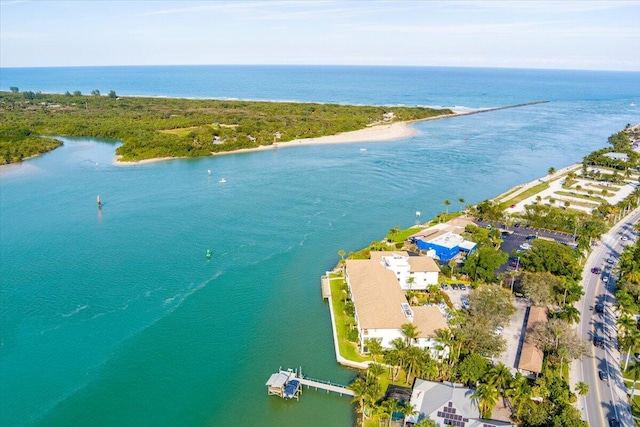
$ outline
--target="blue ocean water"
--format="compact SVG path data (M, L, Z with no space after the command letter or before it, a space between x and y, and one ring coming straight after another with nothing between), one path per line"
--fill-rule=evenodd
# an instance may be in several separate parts
M114 90L120 95L143 95L307 101L385 105L394 104L481 108L544 100L550 103L415 124L417 135L400 141L302 147L124 167L112 165L117 141L65 138L65 146L19 165L0 168L0 425L268 425L352 425L350 399L307 390L298 403L266 396L265 379L280 366L301 368L311 376L346 383L356 374L335 364L327 304L320 297L319 276L338 261L338 250L352 251L384 236L390 227L413 225L417 209L425 219L444 209L443 201L474 203L494 196L515 185L546 174L548 167L560 168L605 145L607 136L640 119L640 73L389 67L117 67L25 69L0 69L0 87L47 92ZM104 201L103 210L96 210L96 195ZM204 255L208 248L215 254L210 261Z

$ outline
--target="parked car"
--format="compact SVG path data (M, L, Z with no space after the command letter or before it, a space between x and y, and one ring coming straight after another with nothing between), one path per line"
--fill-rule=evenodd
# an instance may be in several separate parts
M449 288L449 287L446 283L442 283L441 286L442 289L444 290L448 290Z
M524 243L520 245L519 248L523 250L528 250L532 248L532 245L528 243Z
M510 208L514 208L517 206L515 204L511 204L510 207Z
M605 307L603 303L597 303L595 306L595 311L598 313L603 313Z
M534 235L530 235L526 237L526 240L530 241L534 240L538 238L538 236Z
M595 267L591 269L591 272L594 274L599 274L603 271L600 268L596 267Z
M604 382L608 382L609 378L608 373L605 371L599 371L598 375L599 375L600 380L601 380Z
M451 286L452 290L458 290L458 285L456 284L452 284Z
M612 427L620 427L621 425L619 421L615 418L610 418L609 421L609 426Z
M494 331L496 335L501 335L503 331L503 327L501 326L497 326L499 327L496 327Z
M607 277L606 275L602 277L602 281L605 283L607 283L609 279L608 276Z

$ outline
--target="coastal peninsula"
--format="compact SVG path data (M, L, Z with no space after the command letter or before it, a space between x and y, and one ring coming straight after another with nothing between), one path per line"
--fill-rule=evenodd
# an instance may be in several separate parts
M412 122L445 118L538 104L544 101L467 111L455 111L449 108L437 109L423 107L359 106L336 104L281 102L242 101L170 98L119 97L112 91L107 97L96 92L89 96L78 93L52 94L13 91L0 93L0 164L14 163L51 150L62 144L54 137L64 135L108 138L121 140L124 144L116 150L116 164L136 164L181 158L188 158L316 144L323 144L386 141L406 138L416 133L408 124Z
M124 144L115 151L120 161L137 161L149 159L210 156L215 154L264 147L279 146L285 143L319 138L364 129L364 134L380 136L376 128L380 125L389 132L379 139L385 140L405 137L406 129L388 126L395 123L455 115L452 110L415 107L358 106L333 104L281 102L237 101L198 99L119 97L113 92L108 96L102 96L98 93L88 96L77 93L49 94L16 91L12 92L0 92L0 144L2 164L15 162L33 154L33 150L24 151L23 147L43 137L67 135L110 138L121 140ZM39 153L48 151L44 139Z

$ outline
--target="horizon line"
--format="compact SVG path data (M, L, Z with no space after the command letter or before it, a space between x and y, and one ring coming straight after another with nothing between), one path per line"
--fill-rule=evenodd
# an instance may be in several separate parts
M104 68L127 67L241 67L336 67L367 67L390 68L449 68L472 69L493 69L516 70L536 70L559 71L576 71L609 72L638 73L640 69L634 70L598 68L554 68L532 67L494 66L443 65L421 65L399 64L267 64L261 64L257 63L253 64L238 63L218 64L202 64L195 63L191 64L132 64L90 65L48 65L26 66L0 66L0 69L27 69L50 68Z

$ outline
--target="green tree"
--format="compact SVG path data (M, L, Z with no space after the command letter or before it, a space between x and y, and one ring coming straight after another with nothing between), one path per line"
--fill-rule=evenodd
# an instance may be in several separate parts
M73 96L76 97L82 96L82 95L81 91L77 90L73 92Z
M416 427L438 427L439 425L434 421L427 417L421 419L413 426Z
M480 411L481 418L490 419L492 412L496 405L499 397L499 393L497 389L494 385L487 383L480 383L471 397L476 403Z
M340 259L344 260L344 257L346 253L345 252L343 249L341 249L338 251L338 255L342 258Z
M446 213L448 216L448 208L451 204L450 200L446 199L444 200L444 204L446 208Z
M480 247L470 255L467 258L463 266L462 271L470 275L475 280L479 279L486 282L491 282L495 280L495 270L507 261L508 257L508 254L502 251L489 247Z
M19 92L19 88L15 86L11 86L10 89L11 92L13 93L17 93Z
M486 381L496 387L499 393L503 398L503 407L506 407L505 396L505 390L507 390L513 378L510 371L503 363L499 363L498 365L490 369L489 370L485 377Z
M381 338L372 338L374 339L369 339L365 340L365 344L374 360L374 362L377 362L377 356L382 355L383 351L381 344Z
M92 96L100 96L100 91L98 89L94 89L91 93Z
M554 289L558 287L560 283L560 279L550 273L546 272L539 273L525 272L520 281L520 286L524 295L531 299L534 305L546 305L551 303L554 299L552 295Z
M557 170L553 167L550 167L548 170L548 174L551 175L555 173L556 171Z
M419 413L416 409L414 405L413 405L409 402L405 402L401 407L401 413L402 411L404 417L403 426L406 426L407 418L411 416L415 415Z
M458 377L461 382L474 385L486 374L489 369L489 363L487 359L476 353L472 353L464 358L457 367Z
M412 346L415 340L420 333L415 325L411 323L406 323L401 325L401 334L405 337L407 346Z
M461 197L457 199L459 200L458 201L460 205L460 208L459 209L461 213L463 210L463 206L465 202L465 199Z
M108 97L112 99L116 99L117 97L116 92L114 90L110 90L108 94Z
M585 383L581 381L576 384L575 389L576 393L577 393L581 396L585 396L588 394L589 390L589 386Z

